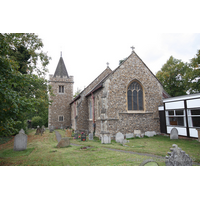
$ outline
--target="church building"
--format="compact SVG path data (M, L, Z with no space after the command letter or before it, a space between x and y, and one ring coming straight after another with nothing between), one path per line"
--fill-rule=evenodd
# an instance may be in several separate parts
M73 77L68 75L62 56L60 59L54 75L50 75L50 85L52 85L54 96L49 97L53 102L49 109L49 126L55 126L55 128L60 128L61 126L65 128L69 127L73 128L76 132L83 132L93 133L98 137L102 134L110 134L113 139L117 132L125 133L132 133L136 130L141 130L141 132L151 131L160 132L160 124L158 108L159 106L163 105L163 99L170 97L164 90L163 87L159 81L137 54L133 50L131 54L113 71L108 67L76 97L73 100Z

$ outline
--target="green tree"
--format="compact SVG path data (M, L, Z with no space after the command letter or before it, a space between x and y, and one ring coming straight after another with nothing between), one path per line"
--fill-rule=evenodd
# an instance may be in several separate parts
M189 67L187 73L187 77L189 81L189 85L190 87L189 92L190 94L195 93L199 93L200 91L200 50L198 50L196 56L190 60Z
M173 97L176 96L185 95L188 93L186 93L189 88L188 82L188 78L186 75L188 69L187 62L186 64L184 63L180 60L176 59L171 56L167 62L162 66L161 70L157 72L156 77L159 79L167 93L171 96Z
M26 118L28 113L36 112L36 108L40 106L43 103L48 104L48 93L49 89L46 81L43 77L47 71L47 66L50 59L47 54L42 52L41 49L43 46L41 39L39 39L37 35L33 34L13 34L0 34L0 135L10 135L14 134L18 132L20 128L24 128L24 123L23 123ZM41 67L38 67L38 60L41 64Z

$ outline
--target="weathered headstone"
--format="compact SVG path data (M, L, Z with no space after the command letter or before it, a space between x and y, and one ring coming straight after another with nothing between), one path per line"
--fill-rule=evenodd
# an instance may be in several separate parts
M54 126L50 126L49 129L49 130L51 134L54 130Z
M140 165L141 166L159 166L159 164L155 161L151 159L146 159L148 160L144 160Z
M107 144L111 143L111 138L110 134L102 134L101 141L102 144Z
M178 130L175 128L173 128L170 133L170 139L178 139Z
M119 142L123 145L125 145L127 143L129 143L129 140L124 139Z
M126 135L126 139L131 138L135 137L134 136L134 134L132 133L127 133Z
M76 133L75 135L74 133L74 138L77 139L78 139L78 133Z
M86 141L86 134L85 133L81 133L81 141Z
M141 137L141 133L142 135L141 131L142 130L134 130L134 137Z
M14 146L13 150L15 151L19 151L26 150L27 146L27 136L22 128L19 132L20 133L16 135L14 139Z
M36 131L35 135L37 135L41 134L41 130L39 126L38 125Z
M58 148L62 147L66 147L70 145L70 139L67 137L63 138L58 142L58 143L56 147Z
M147 131L146 133L145 131L145 136L152 137L157 134L156 133L155 131Z
M41 133L42 135L45 131L45 126L43 125L41 129Z
M119 143L121 140L124 140L124 135L120 132L118 132L115 136L115 141Z
M62 137L59 132L55 131L56 137L56 138L58 142L59 143L62 138Z
M182 151L181 148L180 148L175 144L172 145L173 148L170 148L170 151L172 152L168 152L168 155L170 156L166 156L166 158L165 162L166 166L192 166L192 160L189 156L189 155L184 152L186 151Z
M93 140L93 133L89 133L89 140Z
M66 136L68 137L72 137L72 130L71 129L67 129L66 132Z

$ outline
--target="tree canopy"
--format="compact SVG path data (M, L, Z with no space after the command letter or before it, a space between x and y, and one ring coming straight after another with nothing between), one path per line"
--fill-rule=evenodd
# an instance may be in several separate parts
M156 76L162 84L164 88L169 95L173 97L175 96L179 96L194 93L200 92L200 68L198 64L200 64L200 50L199 50L195 57L191 59L190 63L185 63L180 60L177 59L172 56L168 59L166 63L162 66L161 70L156 73Z
M9 34L0 34L0 135L11 135L17 133L20 128L24 128L24 121L30 113L37 112L37 108L44 104L48 108L48 93L49 89L47 83L47 81L44 77L47 71L47 66L49 62L50 58L47 54L41 51L43 44L41 39L39 39L37 35L30 33L22 33L16 34L13 33Z

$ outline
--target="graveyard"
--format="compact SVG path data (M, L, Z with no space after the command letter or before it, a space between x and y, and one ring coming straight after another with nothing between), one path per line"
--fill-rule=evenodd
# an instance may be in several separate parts
M14 136L11 140L0 145L0 165L3 166L139 166L143 163L147 163L147 165L152 165L157 164L160 166L166 166L165 158L173 145L175 144L184 151L193 161L193 166L200 165L200 143L194 139L186 139L180 138L172 141L169 136L161 135L157 135L150 137L145 136L142 138L137 137L133 138L127 138L127 143L121 143L111 139L110 143L102 143L98 137L93 137L93 140L89 140L90 135L85 135L84 133L75 135L74 132L68 133L66 129L63 130L59 129L52 131L47 130L42 134L36 134L36 130L29 130L27 136L27 145L25 149L21 150L16 150L16 142ZM149 160L155 162L148 162Z

